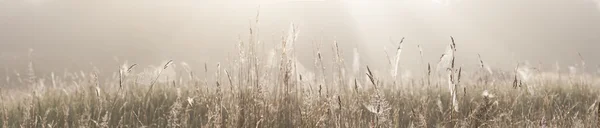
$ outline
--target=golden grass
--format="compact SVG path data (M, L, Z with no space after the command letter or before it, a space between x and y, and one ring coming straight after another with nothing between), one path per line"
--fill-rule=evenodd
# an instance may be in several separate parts
M135 65L126 65L119 67L118 74L105 82L101 82L95 73L71 73L63 76L37 77L32 72L29 80L16 83L27 84L28 90L24 91L0 89L0 127L7 127L355 127L359 128L372 127L596 127L600 122L600 106L598 100L599 91L597 76L583 73L564 75L558 72L526 72L520 67L513 72L492 71L480 58L480 71L467 72L454 65L456 46L453 37L448 50L441 59L438 68L445 68L449 72L432 72L431 64L427 64L424 76L420 77L397 79L402 40L399 45L392 73L375 73L367 66L359 66L358 61L354 61L352 73L346 73L342 53L334 42L334 66L328 67L324 66L320 46L315 52L315 72L300 71L293 46L298 34L294 25L288 36L284 38L275 55L258 46L257 36L251 36L248 42L240 41L238 57L227 63L227 68L217 63L215 77L208 77L208 63L204 68L206 78L199 78L187 64L182 62L180 70L184 71L179 77L159 81L162 70L173 68L174 61L170 61L160 68L150 83L138 82L144 75L133 75L136 70ZM43 79L50 79L52 86L46 86ZM330 69L334 73L325 73Z

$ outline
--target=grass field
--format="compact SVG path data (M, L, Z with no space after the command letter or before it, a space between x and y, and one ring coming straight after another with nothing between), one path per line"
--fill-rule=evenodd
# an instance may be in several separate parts
M421 75L409 77L401 77L398 66L401 61L402 42L398 43L398 47L389 58L390 71L378 72L372 71L368 65L362 65L357 61L352 61L352 69L347 69L335 42L333 59L326 59L322 57L320 48L315 49L314 67L315 71L307 71L296 61L294 47L297 32L292 28L288 36L284 38L278 46L275 54L260 52L265 50L253 34L249 40L239 42L238 56L223 64L209 64L197 72L178 60L165 62L159 67L145 69L134 64L124 64L120 69L115 68L113 77L98 77L97 72L79 72L62 75L49 75L33 74L35 67L30 64L30 72L20 78L7 78L7 84L28 85L20 89L5 88L0 90L0 127L158 127L324 127L328 128L343 127L365 128L370 127L530 127L596 127L600 125L599 80L597 74L586 72L575 72L586 67L584 62L578 67L571 67L572 73L565 73L558 71L540 71L541 67L517 66L514 71L491 70L481 59L478 70L465 71L454 64L456 47L454 39L448 41L448 49L438 63L428 64L422 63ZM175 72L177 75L165 75L166 71ZM330 61L333 65L325 65L324 61ZM213 68L218 72L207 72ZM356 54L355 59L361 58Z

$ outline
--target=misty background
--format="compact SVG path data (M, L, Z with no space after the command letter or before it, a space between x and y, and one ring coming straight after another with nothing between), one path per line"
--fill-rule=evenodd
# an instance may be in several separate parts
M466 67L476 68L478 64L477 54L481 54L486 63L493 68L511 69L519 62L527 61L536 65L540 64L550 69L557 63L564 67L580 64L578 53L583 55L587 63L588 70L595 71L600 61L598 57L600 45L600 14L598 1L590 0L397 0L393 1L361 0L239 0L201 1L185 0L169 1L147 0L94 0L90 1L76 0L0 0L0 68L1 75L27 71L28 53L30 48L34 50L31 60L35 63L36 73L44 75L50 72L77 71L81 70L88 71L95 67L99 68L101 72L115 72L116 66L126 61L143 65L157 65L166 60L173 60L187 63L196 70L202 70L205 63L214 64L218 62L226 62L228 57L235 57L238 40L247 41L250 28L256 19L257 12L259 21L258 27L261 42L272 45L280 43L282 37L288 30L291 23L297 24L300 31L297 44L299 59L308 69L312 68L314 42L322 41L325 56L332 56L331 47L334 41L338 42L348 65L352 62L353 49L357 48L361 56L361 65L367 65L382 70L388 68L384 46L393 57L395 45L402 37L406 37L401 62L402 70L415 72L421 69L418 44L424 49L425 62L436 64L452 36L457 40L457 62Z

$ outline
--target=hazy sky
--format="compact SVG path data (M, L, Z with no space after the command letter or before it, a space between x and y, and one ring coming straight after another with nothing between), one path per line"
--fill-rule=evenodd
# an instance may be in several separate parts
M580 62L576 52L582 53L591 68L595 68L600 61L598 57L600 45L600 12L597 0L399 0L392 1L356 0L223 0L217 1L179 0L175 1L137 0L0 0L0 66L10 70L23 70L29 47L34 49L34 60L39 71L61 71L66 67L74 70L91 69L91 64L107 71L116 64L114 57L143 65L154 64L170 59L185 61L198 68L205 62L213 63L225 61L225 57L235 54L234 49L239 37L246 40L251 23L260 11L259 24L261 41L268 44L279 43L283 32L286 32L292 22L299 25L300 35L297 48L301 50L300 59L307 65L311 65L314 41L323 40L323 50L330 51L332 42L337 39L345 54L347 63L351 62L352 48L358 48L362 55L362 63L385 69L385 47L393 54L391 40L397 41L406 36L401 64L407 69L417 70L419 59L417 45L421 45L424 49L427 62L436 63L450 39L449 36L454 36L457 42L459 62L470 67L476 66L478 52L492 67L505 68L515 66L517 61L529 61L534 64L540 62L549 67L558 62L563 66L569 66Z

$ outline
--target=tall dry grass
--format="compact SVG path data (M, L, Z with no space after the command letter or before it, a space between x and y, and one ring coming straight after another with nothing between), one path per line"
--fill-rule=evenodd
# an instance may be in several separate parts
M448 49L435 67L422 61L424 75L415 77L397 77L403 41L398 42L395 59L389 59L391 73L379 73L370 69L368 65L360 65L359 56L355 50L352 73L347 73L339 44L333 41L333 65L325 65L320 45L328 42L320 42L315 51L314 73L305 69L297 60L294 46L299 33L298 28L292 24L287 36L283 38L275 50L269 53L258 37L258 28L251 28L248 40L240 40L238 47L238 56L228 62L204 65L204 78L199 77L195 71L184 62L168 61L161 67L146 69L138 68L136 64L119 66L112 77L101 77L95 72L66 73L62 76L52 74L48 77L35 72L33 62L30 63L27 79L6 77L6 84L27 85L25 89L0 89L0 127L226 127L429 127L597 127L600 123L598 75L581 72L566 74L556 71L551 72L533 71L531 66L520 65L513 71L492 71L479 55L480 69L473 71L465 71L455 65L456 47L461 42L450 39ZM173 78L162 76L165 70L181 72ZM208 72L208 68L215 68L217 72ZM582 58L582 68L585 63Z

